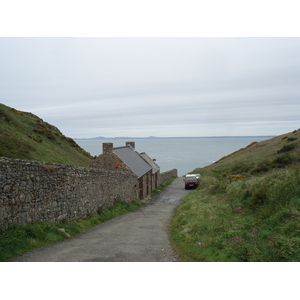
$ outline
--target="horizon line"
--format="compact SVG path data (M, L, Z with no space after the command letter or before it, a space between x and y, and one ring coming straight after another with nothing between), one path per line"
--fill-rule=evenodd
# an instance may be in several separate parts
M88 140L97 139L170 139L175 138L173 139L179 138L183 139L188 138L234 138L253 137L275 137L278 135L240 135L238 136L185 136L180 136L172 137L168 136L164 137L151 136L143 137L106 137L102 136L86 138L74 138L74 140L84 140L84 139Z

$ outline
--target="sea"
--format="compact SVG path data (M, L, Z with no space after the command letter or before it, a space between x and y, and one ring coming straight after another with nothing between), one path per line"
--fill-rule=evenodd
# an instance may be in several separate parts
M140 152L146 152L152 159L156 159L156 163L160 168L161 173L173 169L178 169L178 176L182 176L193 171L195 169L207 166L217 161L224 156L247 146L253 142L260 142L272 138L273 136L254 136L252 137L204 137L182 138L112 138L78 139L74 139L78 145L88 152L93 156L97 156L102 154L102 143L113 143L114 147L126 146L126 141L134 141L136 151Z

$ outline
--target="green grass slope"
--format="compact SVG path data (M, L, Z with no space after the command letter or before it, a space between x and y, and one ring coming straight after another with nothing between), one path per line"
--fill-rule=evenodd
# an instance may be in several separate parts
M176 211L172 220L171 228L172 244L184 261L231 261L236 262L251 261L255 262L300 261L300 129L290 133L257 143L253 143L248 146L222 158L217 162L207 167L194 170L193 172L202 174L199 187L184 198L180 206Z
M22 159L46 162L66 164L85 167L89 165L93 158L91 155L77 145L75 141L70 138L66 137L55 127L43 121L43 120L31 113L19 111L13 108L0 104L0 156L18 159Z

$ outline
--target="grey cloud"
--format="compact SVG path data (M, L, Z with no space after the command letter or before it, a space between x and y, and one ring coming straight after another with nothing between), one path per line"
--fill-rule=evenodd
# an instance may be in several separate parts
M244 129L248 134L253 129L253 134L264 133L262 127L272 131L269 125L273 124L274 134L278 134L273 122L286 122L281 127L293 129L300 117L299 101L300 91L300 38L40 38L0 38L0 44L2 51L0 57L0 96L3 103L23 110L32 112L74 136L108 135L108 132L121 132L157 135L163 136L171 133L171 126L177 126L177 134L184 134L186 126L195 125L193 134L198 135L222 134L229 135L235 124L242 123L239 133Z

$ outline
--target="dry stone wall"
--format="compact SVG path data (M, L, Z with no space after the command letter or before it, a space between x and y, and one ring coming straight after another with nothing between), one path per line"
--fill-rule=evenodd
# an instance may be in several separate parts
M171 170L160 174L158 185L159 185L163 182L172 177L175 176L177 177L178 175L178 173L177 169L173 169Z
M24 224L33 222L44 221L57 222L79 220L97 212L98 209L108 207L118 200L129 202L138 197L138 182L137 177L133 173L124 171L102 170L91 168L73 167L73 166L38 162L22 160L11 159L0 157L0 227L4 229L13 224Z

